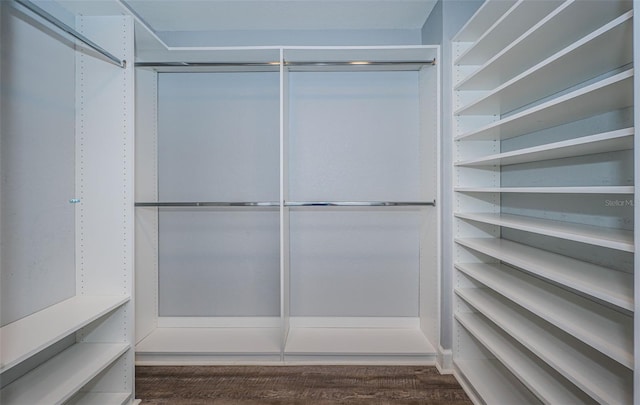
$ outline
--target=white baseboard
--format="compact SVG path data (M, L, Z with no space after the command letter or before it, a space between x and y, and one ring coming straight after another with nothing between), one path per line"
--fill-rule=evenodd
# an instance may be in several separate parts
M441 374L454 374L453 362L452 349L444 349L440 346L438 346L437 353L436 362L436 366L438 370Z

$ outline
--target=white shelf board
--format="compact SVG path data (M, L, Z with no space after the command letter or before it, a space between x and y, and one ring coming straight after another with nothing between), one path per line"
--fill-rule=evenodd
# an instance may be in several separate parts
M408 45L404 46L361 46L347 47L343 46L325 47L283 47L284 58L285 62L308 62L315 63L338 62L396 62L400 61L423 62L429 61L435 59L438 55L438 50L436 46L428 45Z
M489 213L454 213L457 218L490 224L563 239L615 249L624 251L633 252L634 248L633 232L620 229L608 228L544 219L509 214Z
M125 344L79 343L74 345L12 383L0 391L0 401L3 405L20 404L60 404L71 398L85 385L128 350L129 346Z
M611 309L505 265L480 263L456 263L455 268L548 322L568 333L626 367L633 369L633 318Z
M517 76L503 84L482 98L462 107L455 112L456 115L501 115L564 89L567 89L633 61L632 31L632 22L633 12L630 11ZM597 54L597 58L592 57Z
M512 39L520 36L555 8L560 5L563 1L557 0L539 2L535 1L520 0L510 8L488 29L475 41L473 45L460 55L454 62L457 65L480 65L484 63L494 55L511 43Z
M477 251L541 277L566 286L629 311L634 311L633 275L600 266L504 239L490 238L456 238L455 243Z
M602 113L631 106L633 102L633 68L558 97L482 127L460 135L455 139L506 139L571 122Z
M5 371L56 342L129 301L129 296L76 296L49 307L5 326L0 329L0 351L2 355L1 372Z
M605 24L619 17L631 8L630 2L612 1L593 2L573 1L568 1L541 20L534 26L503 49L485 63L462 80L455 86L455 90L492 90L515 77L548 57L553 53L560 52L562 47L555 52L550 44L557 44L560 39L568 38L568 33L575 33L576 37L571 39L576 41L594 31Z
M260 354L281 354L281 328L221 327L215 328L193 327L165 327L156 329L136 345L136 353L145 354L159 354L163 353L180 354L226 355L239 354L243 355Z
M569 335L556 328L551 328L543 321L536 317L531 317L502 297L487 292L482 289L457 289L456 294L533 353L599 403L631 403L633 395L632 388L632 371L621 366L612 360L594 351ZM475 330L480 330L483 326L475 327L475 325L488 322L476 314L466 313L455 316ZM487 347L494 346L497 341L488 336L480 339ZM511 356L507 356L505 361L510 361ZM598 380L598 384L592 383Z
M457 187L453 190L457 192L468 193L530 193L553 194L634 194L634 186L589 186L587 187Z
M136 52L136 62L165 62L220 63L272 63L279 62L280 58L280 47L226 47L214 48L196 47L194 48L185 48L154 50L141 50L141 52Z
M470 313L459 313L454 316L458 322L488 350L513 374L543 402L551 404L563 404L586 403L589 399L586 395L570 383L563 379L546 365L535 358L504 333L486 323L480 316Z
M105 393L83 392L79 392L67 405L124 405L129 403L131 398L131 393Z
M486 0L455 36L453 41L458 42L474 42L479 38L508 10L516 3L516 0Z
M304 328L290 328L285 348L285 355L338 355L361 356L365 355L380 356L388 355L419 356L431 355L436 353L435 349L419 328L338 328L302 327Z
M633 149L634 142L633 138L634 132L634 128L625 128L622 129L548 144L502 153L487 156L470 160L462 161L456 163L457 166L475 166L498 165L504 166L508 165L574 157L587 155Z
M540 404L541 402L511 373L497 360L493 359L471 358L453 360L454 364L462 374L465 379L469 381L474 390L478 392L485 404Z

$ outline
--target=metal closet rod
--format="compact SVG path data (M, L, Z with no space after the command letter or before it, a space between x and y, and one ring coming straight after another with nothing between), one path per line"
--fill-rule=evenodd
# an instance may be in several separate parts
M243 63L231 62L136 62L135 67L147 67L151 68L158 67L275 67L280 66L280 62L274 61L276 62L247 62Z
M292 207L297 207L318 206L322 207L327 206L334 207L332 206L341 207L357 206L370 207L379 207L377 206L386 207L411 206L435 206L435 200L431 201L303 201L297 202L289 201L284 203L285 206Z
M16 2L47 21L63 31L69 34L97 52L101 54L118 66L122 68L126 68L126 60L121 60L92 41L55 17L43 9L28 0L13 0Z
M280 62L276 61L272 62L246 62L242 63L232 62L147 62L136 62L135 67L147 67L151 68L156 67L269 67L280 66ZM399 65L416 65L435 64L437 60L420 61L361 61L339 62L284 62L284 66L376 66Z
M291 62L285 61L285 66L376 66L399 65L422 65L429 64L433 65L436 63L435 59L431 59L433 60L421 61L363 61L331 62L307 62L301 61Z
M277 202L138 202L134 204L137 207L278 207L281 205Z
M289 207L324 207L328 206L335 207L355 207L359 206L366 207L386 207L409 206L435 206L436 202L434 201L288 201L284 202L284 206ZM277 207L281 205L277 202L136 202L135 207Z

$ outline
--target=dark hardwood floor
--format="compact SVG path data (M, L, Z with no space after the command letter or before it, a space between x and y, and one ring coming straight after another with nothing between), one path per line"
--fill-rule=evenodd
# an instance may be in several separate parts
M287 404L323 405L334 404L395 404L414 405L422 404L445 405L467 405L472 403L453 376L439 374L435 367L405 366L246 366L148 367L136 367L136 398L142 399L142 405L163 404L214 404L218 405L237 404L264 405Z

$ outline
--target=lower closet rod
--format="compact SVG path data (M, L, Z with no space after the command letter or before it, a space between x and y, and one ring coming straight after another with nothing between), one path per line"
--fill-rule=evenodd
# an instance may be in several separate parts
M135 203L135 207L251 207L255 206L260 207L278 207L281 205L277 202L139 202Z
M286 206L293 207L316 206L373 206L371 207L380 206L435 206L435 200L431 201L413 201L409 202L373 201L332 201L334 202L326 201L314 201L294 202L288 201L283 204Z

